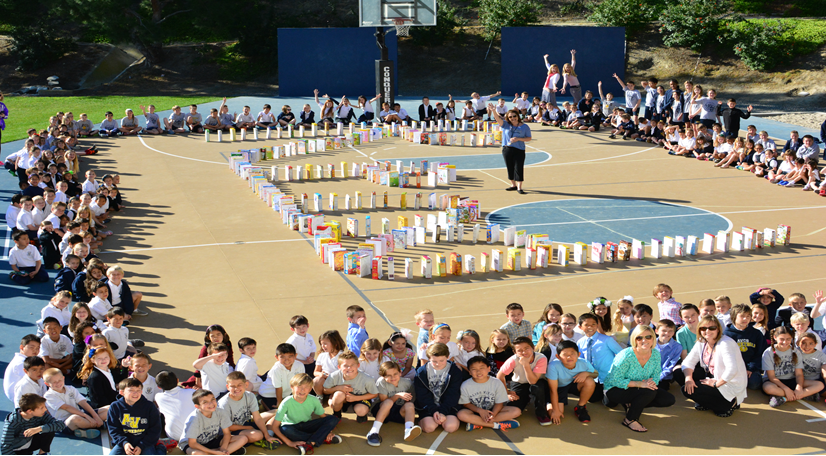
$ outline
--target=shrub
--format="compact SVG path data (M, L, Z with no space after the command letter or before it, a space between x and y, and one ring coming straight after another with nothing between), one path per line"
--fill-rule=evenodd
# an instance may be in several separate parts
M35 26L13 26L10 34L13 41L11 52L17 59L20 68L24 70L32 70L41 68L51 62L55 61L74 48L74 42L53 33L54 29Z
M625 27L627 33L632 33L641 29L649 22L656 19L663 7L663 2L660 0L606 0L596 5L592 4L590 6L592 12L588 17L589 20L603 26L618 26Z
M426 27L411 27L410 32L410 36L415 43L424 46L442 45L450 36L454 34L457 27L461 28L468 24L468 20L459 15L460 9L443 0L437 0L437 17L436 26Z
M734 52L750 70L768 70L783 62L788 62L793 57L794 39L783 38L794 26L779 20L771 21L743 21L730 25L729 30L728 41L733 44Z
M484 28L484 35L486 39L493 40L500 32L502 27L508 26L515 27L526 26L538 22L538 12L540 8L540 4L533 0L479 0L479 17L481 24Z
M730 4L728 0L682 0L669 3L663 11L661 17L662 24L659 31L664 35L663 40L664 44L670 47L684 46L689 47L693 50L698 51L708 44L714 41L720 34L724 16L730 11Z

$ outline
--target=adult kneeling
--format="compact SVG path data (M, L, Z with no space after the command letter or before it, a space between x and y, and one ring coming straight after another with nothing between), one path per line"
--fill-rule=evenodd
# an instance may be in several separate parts
M715 316L707 315L699 322L697 342L682 363L682 369L685 375L686 381L682 390L684 395L695 402L695 409L702 411L711 410L719 417L729 417L746 396L748 381L747 370L738 345L732 338L724 335L721 324ZM695 382L693 375L698 363L701 368L699 384Z
M650 326L636 326L630 337L631 347L624 349L615 357L605 382L605 393L604 404L609 407L614 407L618 404L623 404L626 410L626 416L622 424L632 430L638 432L646 432L647 428L641 425L638 421L645 407L669 407L675 403L675 397L666 390L658 388L658 383L662 369L659 351L653 349L656 342L656 335Z

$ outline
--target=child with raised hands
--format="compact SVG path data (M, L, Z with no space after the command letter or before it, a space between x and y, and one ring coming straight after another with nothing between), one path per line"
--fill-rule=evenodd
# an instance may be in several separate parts
M386 421L404 424L404 441L411 441L420 435L423 430L418 426L414 425L415 413L415 408L413 400L414 387L413 380L402 377L400 365L392 361L386 361L381 364L379 372L380 376L376 383L378 394L378 400L374 403L371 412L375 418L373 425L367 436L367 443L371 446L380 446L382 439L380 435L381 428Z

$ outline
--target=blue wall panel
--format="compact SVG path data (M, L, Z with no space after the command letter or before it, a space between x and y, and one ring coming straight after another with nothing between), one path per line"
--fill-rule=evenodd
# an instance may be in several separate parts
M307 97L313 95L313 89L320 89L322 96L325 92L336 98L344 94L354 102L358 95L365 95L369 99L376 95L375 60L380 59L380 51L376 44L375 28L278 28L278 55L280 96L296 96ZM398 76L397 53L397 38L395 32L390 32L385 38L390 60L394 61Z
M547 26L538 27L503 27L501 34L501 90L508 100L512 93L528 91L531 97L540 96L547 72L543 59L543 54L549 54L549 63L558 65L561 70L564 63L569 63L571 59L570 50L576 48L576 69L583 91L590 90L598 97L597 82L602 80L604 92L613 92L616 97L620 98L624 96L611 74L615 73L624 78L625 58L625 27ZM557 97L569 97L567 89L565 95L557 94Z

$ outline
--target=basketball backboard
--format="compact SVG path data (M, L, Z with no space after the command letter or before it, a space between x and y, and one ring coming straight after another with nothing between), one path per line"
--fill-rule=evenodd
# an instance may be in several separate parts
M411 19L405 23L411 26L436 26L436 0L359 0L359 11L360 27L380 27L397 25L393 19Z

